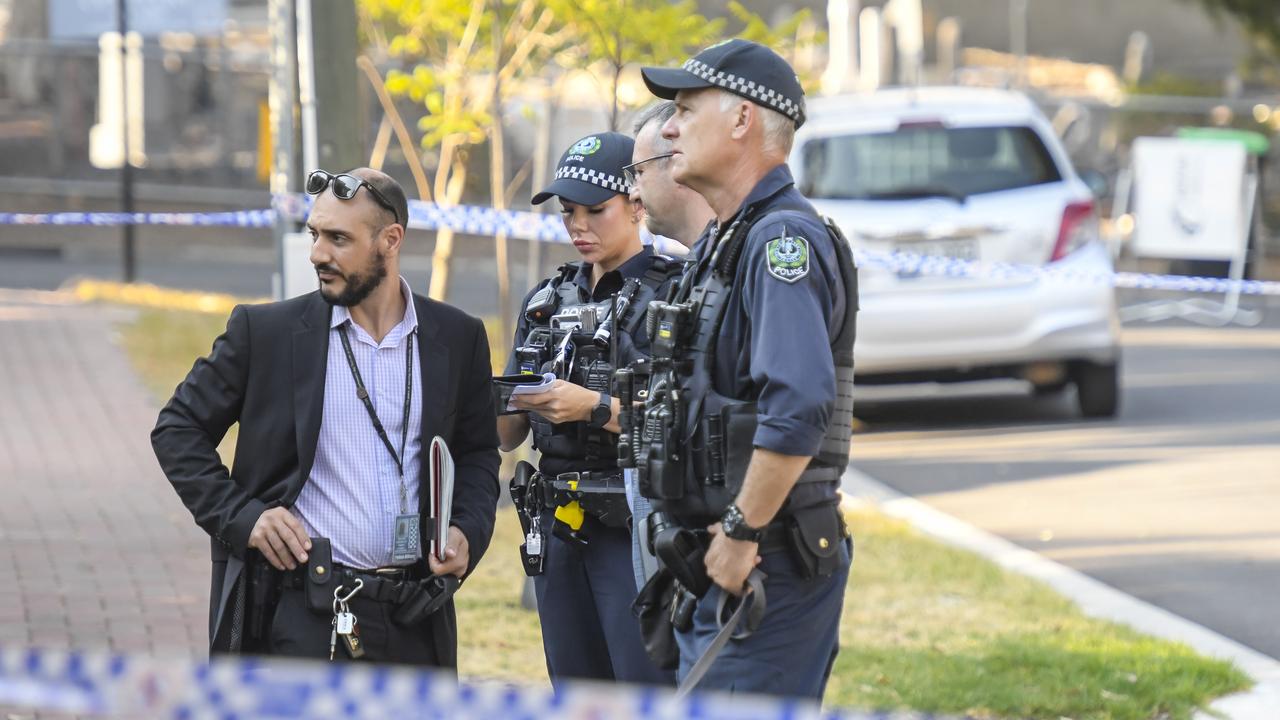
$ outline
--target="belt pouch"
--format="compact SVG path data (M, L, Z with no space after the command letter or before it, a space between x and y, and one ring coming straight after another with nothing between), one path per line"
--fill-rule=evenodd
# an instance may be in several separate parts
M312 548L309 552L306 568L306 579L304 583L304 591L307 608L312 612L324 615L333 613L334 590L337 586L333 564L330 539L324 538L312 538Z
M437 611L453 596L460 584L460 580L454 575L433 575L417 584L417 587L393 614L393 622L403 626L415 626Z
M845 529L838 509L835 505L825 504L795 511L788 520L790 533L792 554L806 579L829 576L837 569L839 561L839 545L845 535Z

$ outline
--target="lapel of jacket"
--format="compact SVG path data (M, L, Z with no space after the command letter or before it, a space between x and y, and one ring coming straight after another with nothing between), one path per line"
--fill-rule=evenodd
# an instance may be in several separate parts
M438 319L425 299L414 294L415 308L418 320L419 371L422 402L421 435L422 461L420 465L420 503L424 508L429 494L426 490L429 479L430 457L430 443L434 437L445 432L442 423L447 396L450 373L448 352L437 340L439 329Z
M309 476L314 461L322 417L330 329L329 320L332 309L321 297L318 291L313 293L294 326L293 341L293 387L297 451L299 462L299 486L293 490L298 491Z

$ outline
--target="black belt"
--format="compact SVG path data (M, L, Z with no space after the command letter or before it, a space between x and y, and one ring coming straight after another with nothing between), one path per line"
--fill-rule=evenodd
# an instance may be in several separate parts
M789 551L791 546L791 536L790 529L785 521L774 521L765 527L759 542L758 551L762 554L783 551Z
M594 482L599 483L614 480L623 480L623 472L616 470L606 470L604 471L588 471L560 473L555 476L555 480L560 481L575 481L579 483L589 483Z
M796 541L793 537L793 533L790 515L774 520L764 527L758 550L761 554L791 550ZM847 535L847 531L839 537L842 541Z
M395 604L403 602L410 589L410 583L424 579L430 575L423 563L406 566L391 567L368 570L353 568L335 563L333 569L339 583L349 589L354 586L354 581L358 578L363 581L363 585L355 597L371 599L377 602L389 602ZM307 581L307 570L305 566L301 566L284 574L283 586L290 589L302 589Z

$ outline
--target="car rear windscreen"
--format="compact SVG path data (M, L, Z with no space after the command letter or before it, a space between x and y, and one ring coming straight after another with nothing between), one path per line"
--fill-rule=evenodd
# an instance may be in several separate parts
M905 199L940 196L961 199L968 196L1058 181L1062 178L1046 147L1029 126L949 128L931 125L881 133L840 135L809 139L802 148L804 167L800 190L811 199Z

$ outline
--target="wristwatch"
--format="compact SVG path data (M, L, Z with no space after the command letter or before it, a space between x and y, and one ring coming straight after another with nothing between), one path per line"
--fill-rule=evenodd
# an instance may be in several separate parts
M612 397L607 393L601 391L597 404L592 408L589 420L589 425L594 428L601 429L608 423L612 416Z
M764 529L751 527L746 522L742 512L735 504L730 504L721 517L721 524L725 535L733 539L759 543L764 534Z

